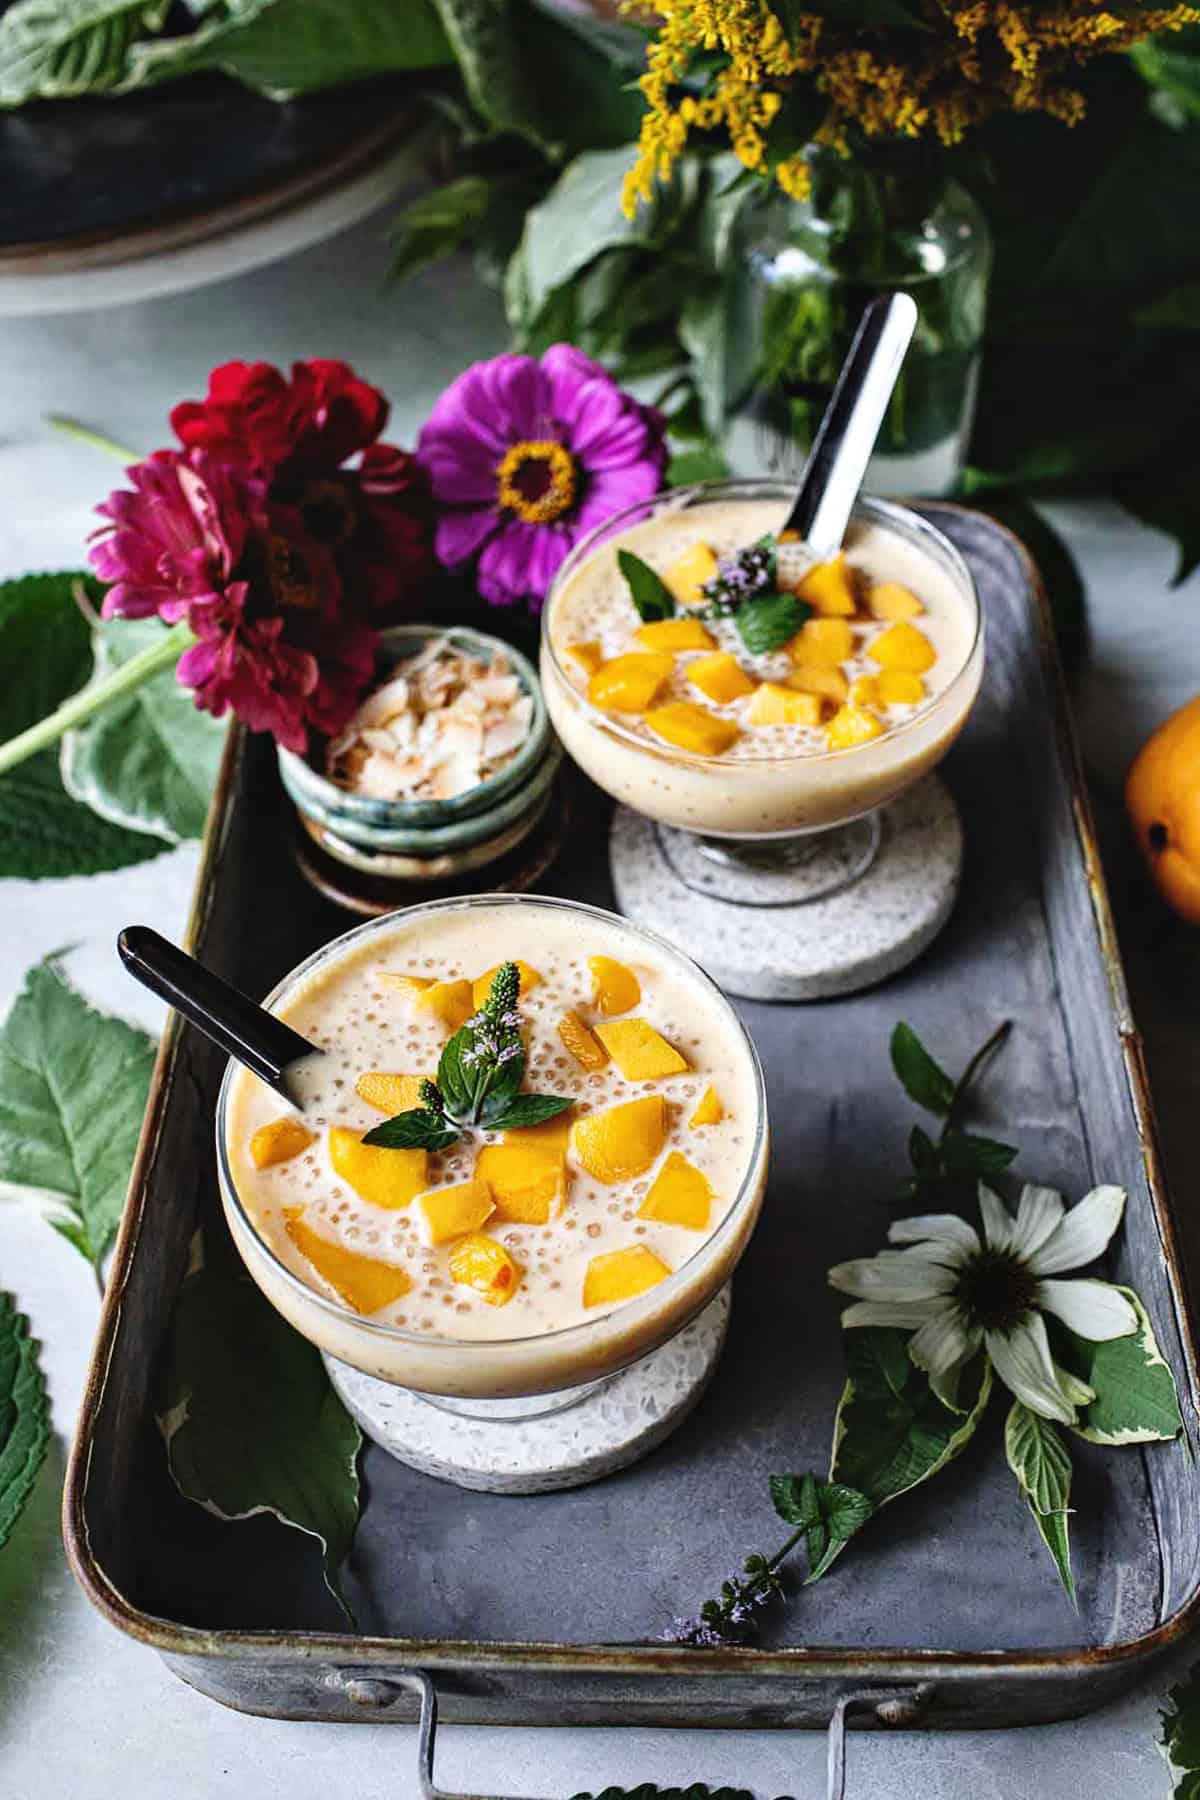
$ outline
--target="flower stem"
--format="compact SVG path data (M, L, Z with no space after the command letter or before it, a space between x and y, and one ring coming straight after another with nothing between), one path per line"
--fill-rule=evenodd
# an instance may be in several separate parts
M138 454L105 435L96 431L69 417L50 413L46 419L47 424L54 430L116 457L125 463L136 463L143 459Z
M102 680L93 682L63 702L54 712L0 746L0 775L56 742L68 731L176 663L181 653L194 639L190 627L182 622L163 633L161 640L117 668Z

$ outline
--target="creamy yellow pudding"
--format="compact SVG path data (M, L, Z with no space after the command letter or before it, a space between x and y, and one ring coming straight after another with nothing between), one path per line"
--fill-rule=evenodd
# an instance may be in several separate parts
M839 559L814 569L801 544L778 540L789 502L765 483L731 483L666 497L606 526L565 564L546 606L541 673L547 708L566 749L598 784L642 814L700 833L737 836L785 835L837 824L865 814L903 790L939 762L965 721L983 671L978 606L968 572L949 544L915 515L883 502L860 501ZM803 616L794 630L764 652L749 649L736 613L716 614L713 597L735 558L765 540L777 561L772 587L795 596ZM638 613L619 557L629 551L659 577L669 593L674 616L646 622Z
M228 1076L219 1120L227 1217L251 1272L283 1313L332 1354L389 1380L446 1394L514 1394L570 1386L621 1365L671 1336L724 1284L757 1216L767 1161L758 1063L733 1010L701 972L662 942L592 909L549 900L495 897L415 909L350 933L286 983L271 1008L326 1053L297 1068L298 1114L243 1069ZM521 974L514 1021L526 1056L520 1091L565 1098L568 1109L532 1128L465 1128L443 1148L380 1148L361 1139L388 1117L421 1108L420 1078L436 1076L444 1046L485 1004L497 966L511 961Z

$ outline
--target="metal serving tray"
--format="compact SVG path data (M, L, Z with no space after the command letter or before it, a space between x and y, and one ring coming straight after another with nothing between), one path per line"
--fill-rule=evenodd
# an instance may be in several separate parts
M1140 1290L1156 1321L1195 1440L1197 1387L1193 1335L1150 1110L1042 595L1021 545L987 519L950 506L926 509L969 559L985 603L989 664L979 705L944 770L967 822L963 896L946 931L918 965L870 993L813 1006L741 1006L766 1067L775 1147L765 1216L736 1279L731 1336L714 1385L693 1417L647 1462L587 1489L526 1499L458 1492L367 1448L365 1505L346 1579L360 1631L340 1627L302 1537L266 1520L223 1525L174 1493L154 1420L157 1367L195 1224L218 1216L211 1127L221 1059L188 1028L172 1024L163 1043L69 1474L64 1513L70 1560L91 1599L115 1625L158 1649L183 1680L235 1708L288 1718L411 1718L434 1680L446 1715L467 1722L818 1726L854 1707L872 1722L945 1726L1025 1724L1077 1714L1113 1698L1192 1627L1200 1607L1200 1473L1184 1445L1102 1452L1077 1444L1073 1531L1081 1610L1070 1610L1003 1461L1000 1403L970 1450L923 1495L895 1503L822 1583L773 1610L759 1648L699 1652L653 1641L676 1614L688 1614L751 1549L770 1549L780 1534L766 1491L770 1471L824 1467L843 1366L828 1264L878 1247L914 1113L887 1062L890 1028L905 1017L953 1069L1006 1017L1016 1030L985 1084L995 1123L1024 1148L1017 1172L1079 1196L1096 1179L1124 1183L1131 1196L1112 1274ZM270 746L234 734L213 811L190 934L193 950L255 995L349 922L299 880ZM581 787L570 846L545 883L554 891L611 906L603 799Z

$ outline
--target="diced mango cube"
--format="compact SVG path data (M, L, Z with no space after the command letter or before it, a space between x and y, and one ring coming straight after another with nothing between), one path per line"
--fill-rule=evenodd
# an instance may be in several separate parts
M662 574L662 580L679 605L688 606L698 605L704 602L703 585L718 573L718 557L707 544L697 543L673 562Z
M648 622L642 625L635 634L637 641L653 651L674 652L693 650L710 650L714 648L714 640L701 621L695 618L672 618Z
M589 680L588 699L597 707L606 710L640 713L649 709L673 669L673 657L666 653L643 651L624 654L603 663Z
M650 1081L685 1072L689 1066L682 1054L645 1020L636 1018L618 1020L597 1024L595 1034L617 1065L622 1075L629 1081Z
M473 1172L475 1179L487 1183L499 1219L509 1223L544 1224L561 1215L566 1197L566 1169L564 1149L549 1142L515 1142L515 1133L512 1141L506 1136L504 1143L484 1146L479 1152Z
M638 1217L656 1222L677 1225L701 1232L708 1228L713 1197L712 1189L706 1176L680 1153L674 1151L669 1154L638 1211Z
M700 657L689 664L686 671L688 680L711 701L718 704L727 704L754 691L757 682L741 667L734 655L728 652L717 652L711 655Z
M380 971L379 978L381 984L415 998L434 985L433 978L388 971Z
M418 1004L430 1010L453 1032L463 1025L475 1010L472 984L464 979L435 982L420 995Z
M671 1274L670 1268L648 1249L640 1244L628 1248L603 1254L591 1259L585 1273L583 1291L583 1306L613 1305L632 1298L650 1289Z
M354 1090L363 1101L389 1116L421 1107L423 1103L420 1094L421 1085L425 1078L417 1074L391 1073L369 1070L358 1077Z
M883 734L884 726L874 715L851 702L839 709L827 727L827 741L831 749L840 749L862 744Z
M491 1305L503 1305L512 1299L520 1283L521 1269L504 1246L483 1234L472 1234L464 1239L451 1254L449 1265L451 1277L457 1284L469 1287Z
M798 597L809 603L817 613L827 616L850 616L858 609L858 590L856 573L848 563L844 554L840 552L830 561L812 568L800 581L795 588Z
M688 1122L689 1129L693 1130L722 1121L725 1115L723 1106L715 1088L710 1085L706 1089Z
M260 1169L289 1161L314 1142L314 1134L308 1131L300 1121L291 1117L282 1117L257 1128L250 1138L249 1153L254 1166Z
M428 1186L428 1153L423 1149L392 1149L362 1144L362 1133L343 1127L331 1127L329 1133L329 1153L334 1170L361 1198L378 1207L393 1210L407 1206L414 1196Z
M462 1184L429 1190L417 1197L414 1208L418 1232L423 1242L430 1246L436 1246L478 1230L494 1213L495 1205L486 1182L476 1178Z
M625 964L603 955L595 955L589 958L589 967L593 980L592 1002L603 1015L612 1016L626 1013L640 1002L641 988L636 974Z
M578 1119L572 1131L572 1148L581 1165L598 1180L608 1185L643 1174L656 1160L666 1142L667 1120L665 1099L656 1094L620 1104Z
M558 1026L559 1035L565 1047L581 1068L593 1072L605 1067L609 1060L608 1052L600 1041L574 1011L568 1011L560 1020Z
M655 708L645 713L645 724L655 735L671 745L699 755L714 756L722 754L740 735L739 727L732 721L720 718L698 704L687 701L677 701Z
M884 668L877 679L878 694L882 703L888 705L917 705L925 698L925 686L920 676L901 669Z
M601 666L604 659L600 644L594 640L565 645L564 654L572 659L590 678Z
M818 695L836 705L842 704L849 695L849 683L839 668L817 664L801 665L786 677L784 686L801 692Z
M856 678L851 686L849 698L855 706L869 707L881 704L878 676L863 675Z
M875 618L893 621L912 618L923 613L925 609L921 601L906 588L896 582L883 582L870 587L867 596L868 609Z
M791 639L786 647L794 663L803 666L819 665L836 667L853 656L854 646L853 633L848 621L838 618L813 618L805 621L799 633Z
M409 1292L413 1284L405 1269L395 1264L353 1251L322 1236L303 1221L300 1208L284 1208L285 1231L301 1255L334 1291L343 1304L363 1315L372 1315Z
M503 1132L503 1141L507 1144L530 1144L551 1147L565 1152L569 1142L573 1121L573 1110L569 1108L536 1125L509 1128Z
M482 1009L488 999L493 981L502 965L495 965L475 980L472 986L472 1004L474 1012ZM542 982L543 978L538 970L522 960L515 959L519 980L518 996L523 997Z
M892 625L869 645L867 653L871 659L884 668L902 671L920 675L936 662L936 653L926 636L916 627L904 620Z
M750 703L747 714L748 721L756 726L790 725L813 726L819 725L822 711L822 700L817 694L799 691L770 682L764 682L758 689Z

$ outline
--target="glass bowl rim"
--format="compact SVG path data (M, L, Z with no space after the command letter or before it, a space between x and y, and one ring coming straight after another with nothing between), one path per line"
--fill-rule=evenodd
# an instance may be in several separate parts
M964 557L941 531L915 511L896 502L861 494L856 500L850 520L865 516L918 540L928 542L962 584L975 620L969 648L953 678L931 704L877 738L841 748L740 759L690 752L645 738L589 702L572 681L554 647L550 626L554 603L563 585L614 530L635 515L651 518L655 507L677 500L702 504L706 500L759 496L767 489L782 498L794 497L795 485L773 477L742 477L703 482L666 490L621 510L593 529L575 545L556 573L542 610L541 648L570 698L594 728L660 760L681 766L716 769L735 774L794 766L821 767L894 744L949 709L947 704L965 683L984 641L984 616L974 579Z
M708 989L728 1016L749 1057L755 1097L755 1129L745 1172L730 1207L718 1225L670 1275L651 1289L598 1315L555 1330L508 1338L456 1338L394 1326L356 1312L309 1285L282 1261L251 1220L234 1181L227 1146L227 1114L232 1084L242 1065L228 1058L214 1113L219 1185L258 1252L303 1302L311 1302L342 1325L360 1328L373 1339L451 1355L513 1352L541 1344L568 1345L594 1334L639 1301L684 1287L683 1278L698 1256L727 1239L757 1187L757 1173L769 1138L765 1078L754 1041L724 991L693 959L661 935L604 908L559 896L505 893L498 891L418 903L360 923L312 952L281 979L260 1004L269 1009L334 951L339 954L357 940L380 934L414 916L496 904L541 907L580 913L617 925L684 966L688 976Z
M307 787L322 806L347 813L364 825L387 829L436 825L442 820L448 826L490 807L491 797L499 789L501 800L509 789L519 786L533 764L542 760L535 753L539 745L544 752L549 735L549 722L538 672L523 651L503 639L466 624L414 621L389 626L379 633L381 648L397 640L464 637L502 651L510 660L523 689L533 700L533 712L528 732L510 762L468 790L449 799L388 800L359 795L338 785L316 768L305 756L278 746L278 759L301 792Z

